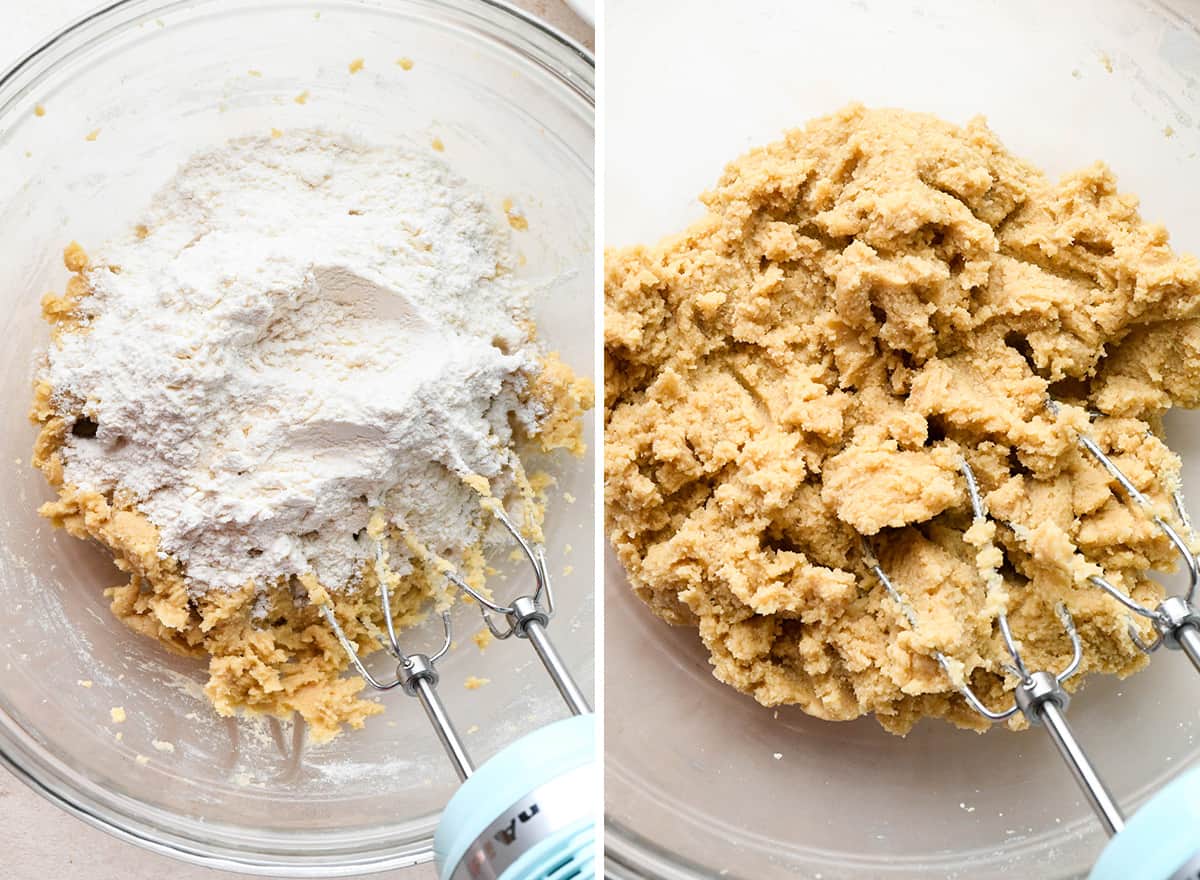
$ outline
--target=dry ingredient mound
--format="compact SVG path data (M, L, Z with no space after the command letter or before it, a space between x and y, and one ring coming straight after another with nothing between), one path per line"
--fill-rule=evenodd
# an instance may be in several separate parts
M1164 444L1161 416L1172 406L1200 403L1200 263L1172 253L1165 228L1141 221L1135 197L1119 193L1111 170L1098 163L1055 181L1008 152L980 118L960 127L925 114L851 106L735 160L703 200L708 214L677 237L606 254L606 518L611 540L638 596L670 623L697 627L718 678L768 705L795 704L816 717L845 721L871 712L888 731L904 734L924 715L981 730L987 723L966 705L933 658L938 650L962 664L964 677L992 709L1008 707L1014 683L983 580L991 560L963 536L972 524L960 456L973 466L996 525L1003 603L1029 669L1062 669L1071 649L1053 608L1065 602L1083 640L1082 672L1132 673L1146 661L1128 635L1129 613L1085 580L1099 570L1146 605L1162 595L1146 570L1173 567L1173 549L1152 522L1120 496L1106 473L1076 445L1085 429L1169 518L1166 489L1177 485L1180 461ZM865 565L861 537L866 537L920 621L915 630Z
M340 677L348 660L317 609L328 602L363 650L377 648L379 579L390 583L398 623L415 623L432 601L446 603L444 568L451 565L482 587L488 551L510 540L482 506L493 495L538 539L549 477L527 473L518 451L582 450L580 414L590 402L590 386L537 344L529 311L529 286L516 279L500 214L440 160L401 145L372 145L324 131L297 131L278 137L236 140L191 158L156 196L136 227L90 254L73 244L64 255L72 276L64 294L44 299L53 339L36 383L33 417L41 426L34 459L60 495L41 512L76 536L94 538L110 550L129 581L108 591L114 612L129 626L180 652L209 658L208 696L223 715L241 708L283 716L300 712L318 742L382 709L359 696L362 680Z

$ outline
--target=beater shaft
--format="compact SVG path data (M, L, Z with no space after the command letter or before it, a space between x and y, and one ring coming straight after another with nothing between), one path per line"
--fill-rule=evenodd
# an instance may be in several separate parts
M1049 734L1054 744L1108 835L1113 836L1124 828L1125 820L1115 800L1074 736L1063 711L1056 703L1048 701L1033 710L1037 717Z
M509 605L501 605L467 583L465 579L453 572L446 572L447 579L479 604L483 620L494 637L503 641L513 636L530 641L550 677L572 713L576 715L589 714L591 710L589 703L550 640L546 628L555 611L553 591L542 550L533 548L501 508L495 508L492 512L514 539L532 568L536 586L533 594L520 596ZM494 617L502 618L506 626L498 626Z
M319 607L354 667L367 684L383 692L400 686L407 695L417 698L457 774L464 783L473 775L475 766L437 691L439 676L435 664L453 647L449 610L441 613L444 632L443 644L434 654L407 654L400 646L393 618L387 572L382 569L387 557L381 545L376 545L376 562L380 569L378 585L385 636L382 646L397 662L395 678L387 682L373 676L362 661L355 643L350 640L329 605ZM504 639L514 636L528 640L572 713L577 716L591 713L590 706L547 634L546 627L554 613L553 595L542 550L532 548L500 507L492 511L515 540L532 567L537 587L532 595L519 597L509 606L498 605L454 572L446 572L447 579L479 603L484 622L495 638ZM504 617L508 628L497 628L488 611Z
M1200 673L1200 631L1194 626L1189 624L1177 629L1175 637L1179 647L1188 658L1196 670Z
M537 620L529 620L524 627L524 632L553 682L574 715L588 714L591 709L582 691L574 680L548 636L542 623Z
M1004 609L997 613L997 625L1012 662L1004 667L1019 678L1010 708L994 711L983 703L964 679L956 687L969 705L990 721L1004 721L1020 712L1032 726L1044 726L1056 748L1108 835L1113 837L1125 827L1125 820L1115 800L1076 739L1066 719L1065 711L1071 699L1062 684L1078 672L1082 659L1082 643L1069 610L1062 603L1055 608L1072 648L1071 658L1062 671L1030 670L1023 661ZM872 551L868 542L863 539L864 561L899 608L911 628L918 629L917 616L903 594L889 578ZM988 513L973 470L964 457L959 464L966 484L975 524L986 521ZM1200 648L1200 631L1189 622L1187 639L1192 647ZM950 661L939 651L934 656L952 681ZM1100 577L1104 587L1128 605L1136 606Z
M431 680L423 677L415 680L413 684L413 692L418 698L445 751L461 780L466 781L474 771L474 766L468 753Z

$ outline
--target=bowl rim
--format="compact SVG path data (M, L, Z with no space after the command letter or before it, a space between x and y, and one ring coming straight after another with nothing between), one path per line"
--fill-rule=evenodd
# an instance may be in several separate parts
M163 856L213 869L274 877L331 878L393 870L433 861L433 827L420 839L399 840L387 829L334 836L327 833L290 834L252 829L258 847L236 844L220 834L221 824L179 816L130 798L89 786L87 792L69 780L67 768L39 744L38 738L5 713L0 713L0 764L39 795L70 814L116 838ZM595 55L566 34L506 0L332 0L341 5L379 10L414 8L473 19L492 36L505 38L504 48L538 64L595 114ZM37 84L78 51L149 18L202 7L223 0L117 0L80 17L57 30L0 73L0 120ZM310 846L299 854L295 844L306 840ZM0 123L0 139L7 130Z
M76 36L83 36L87 30L106 23L120 14L134 14L139 19L199 5L212 0L118 0L81 16L55 31L9 66L0 70L0 118L10 102L20 97L26 88L34 84L44 71L36 68L43 61L48 69L59 59L46 56L56 48L67 48L62 44ZM566 69L555 71L595 108L595 60L593 53L563 32L507 0L408 0L430 8L452 8L461 12L476 8L482 11L496 13L495 21L507 18L516 19L518 26L530 28L533 36L543 43L543 51L552 51L556 47L568 50L568 56L557 59ZM349 0L364 6L386 7L393 0ZM572 70L571 61L579 62L584 67ZM120 22L119 27L129 23Z

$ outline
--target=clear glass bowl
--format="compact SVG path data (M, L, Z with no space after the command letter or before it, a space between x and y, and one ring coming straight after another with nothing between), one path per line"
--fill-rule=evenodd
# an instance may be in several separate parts
M1058 174L1103 158L1116 169L1122 189L1141 195L1143 215L1168 226L1179 249L1200 252L1200 224L1194 184L1200 147L1200 37L1194 19L1155 3L1082 0L931 3L919 0L816 3L762 2L705 14L684 0L608 0L605 18L605 232L610 245L656 240L700 215L695 195L713 185L724 163L750 146L851 101L929 111L960 122L982 112L1009 148ZM609 557L605 603L607 848L611 876L783 878L1063 878L1086 872L1104 838L1044 733L994 730L982 736L926 722L904 740L885 734L871 718L847 724L822 723L792 708L774 712L714 681L695 633L660 624L630 592L614 558ZM1200 756L1200 683L1182 655L1163 651L1145 672L1126 681L1090 679L1068 713L1080 739L1127 810ZM1200 502L1200 415L1176 412L1167 423L1170 443L1182 454L1193 501ZM664 58L659 43L668 29L678 57Z
M582 49L507 6L483 0L184 0L131 0L90 16L52 39L0 80L0 488L0 756L23 779L56 802L100 827L155 850L209 865L283 876L333 877L427 862L438 814L458 783L420 709L401 695L388 696L388 713L324 748L305 747L301 730L269 720L219 720L199 695L202 665L172 658L110 617L101 591L119 579L102 552L53 529L34 513L49 489L28 463L34 431L26 419L35 354L48 341L38 299L66 281L60 252L69 239L95 244L122 228L187 155L235 136L303 125L353 131L374 139L440 137L447 162L486 191L498 207L509 196L527 211L529 230L514 233L514 245L528 260L522 271L539 289L535 309L544 339L579 371L590 376L593 363L593 61ZM478 761L517 736L567 712L525 643L494 644L482 656L467 636L480 627L474 609L462 608L458 649L444 661L442 693ZM550 498L548 548L561 609L552 631L578 679L592 681L592 461L557 463L560 485ZM476 692L461 687L469 674L492 679ZM113 726L108 712L123 706L129 721ZM352 76L347 65L361 56L366 68ZM174 753L155 748L155 741L173 743Z

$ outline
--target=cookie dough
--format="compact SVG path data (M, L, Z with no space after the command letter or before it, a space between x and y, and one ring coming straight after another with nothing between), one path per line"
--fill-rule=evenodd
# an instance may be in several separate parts
M1082 673L1130 674L1146 662L1126 631L1132 621L1148 639L1150 629L1086 581L1100 571L1143 603L1155 604L1162 591L1145 572L1173 567L1173 549L1145 513L1132 507L1076 440L1085 429L1169 518L1167 488L1178 484L1179 460L1164 444L1161 417L1168 408L1200 403L1200 262L1172 253L1165 228L1142 221L1134 197L1119 193L1111 170L1098 163L1055 181L1007 151L981 118L960 127L925 114L851 106L735 160L703 200L708 214L678 236L606 254L605 315L606 522L611 541L638 596L664 621L698 628L717 678L769 705L795 704L816 717L842 721L872 713L887 730L903 734L925 715L982 730L988 723L966 705L933 657L943 651L993 710L1011 705L1012 677L995 620L1004 606L1029 668L1063 669L1070 657L1069 641L1053 609L1060 601L1071 611L1084 645ZM960 461L973 466L992 517L999 559L989 552L991 537L974 529ZM864 536L916 615L915 629L864 564ZM994 565L1002 579L989 592L984 578Z
M361 695L365 683L357 676L344 677L349 661L318 608L329 603L349 637L364 655L379 649L383 622L377 595L380 575L388 577L394 620L401 629L421 621L435 600L446 601L444 561L409 541L409 558L401 565L366 564L350 588L326 590L314 577L283 578L265 585L250 582L235 591L189 592L184 570L174 557L161 551L157 528L126 493L86 490L63 480L63 448L69 434L79 423L46 380L37 382L31 417L40 427L32 460L56 490L58 498L43 505L39 512L74 536L97 541L109 551L128 580L105 591L114 614L134 631L154 639L175 653L207 659L209 680L205 692L218 713L231 716L240 710L286 718L299 714L307 723L311 741L328 742L346 726L360 729L367 718L383 711L382 705ZM546 429L528 443L539 450L565 449L583 453L581 413L591 405L591 382L576 376L551 353L528 391L545 415ZM72 275L63 295L48 295L42 303L54 341L62 334L87 332L88 258L82 248L73 244L64 255ZM542 473L518 476L531 537L540 539L540 523L552 478ZM481 589L489 573L481 544L465 549L457 566L468 582Z

